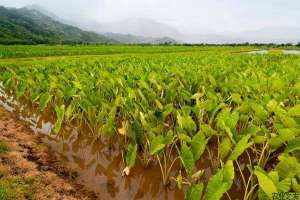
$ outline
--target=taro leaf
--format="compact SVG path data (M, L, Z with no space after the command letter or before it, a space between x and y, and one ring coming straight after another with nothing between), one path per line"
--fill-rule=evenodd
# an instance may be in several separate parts
M136 142L134 143L141 144L142 136L142 130L141 126L138 121L134 121L132 122L134 123L130 124L129 129L129 136Z
M300 104L299 104L295 106L294 107L289 109L288 111L288 115L294 117L300 117Z
M237 93L233 93L232 96L231 94L233 102L237 103L238 104L242 102L241 95Z
M110 136L114 134L115 132L114 127L115 129L115 118L117 110L117 107L115 106L113 106L110 111L108 115L108 118L105 124L102 129L102 131L105 135Z
M300 137L298 137L293 139L289 141L288 140L288 144L285 149L285 153L287 153L292 152L296 150L300 150Z
M190 143L191 142L191 138L187 135L183 133L179 133L178 136L179 140L182 141Z
M164 106L163 116L166 117L171 113L172 113L172 112L174 108L173 109L173 104L168 104Z
M239 116L238 112L234 111L236 112L231 113L231 109L229 108L224 108L220 113L218 116L217 122L217 126L221 129L224 130L232 141L234 143L235 143L234 139L235 137L236 127L239 117Z
M217 134L217 133L214 129L213 130L209 124L202 124L201 127L202 132L205 133L205 134L207 137L212 136Z
M51 95L47 92L45 93L43 93L40 97L39 102L39 106L42 112L45 108L46 108L48 104L51 100L52 99L52 95Z
M24 95L25 92L27 87L26 83L24 81L20 81L16 88L16 98L18 99L23 95Z
M249 127L243 129L241 133L242 134L247 135L245 134L249 134L253 136L256 136L257 134L261 129L260 127L254 125L250 125Z
M277 101L276 100L272 100L268 102L267 107L267 108L270 113L273 112L276 114L280 114L278 113L284 114L284 110L281 109Z
M277 116L281 122L284 126L284 127L289 128L293 128L297 127L297 122L291 117L289 117L285 114L278 114Z
M271 112L275 112L278 107L278 104L276 100L272 100L268 102L267 107L268 111Z
M220 113L218 116L218 122L219 120L224 121L225 125L230 128L232 129L235 128L239 118L239 116L238 112L232 112L231 114L231 109L229 108L224 108Z
M215 79L210 73L208 76L209 82L210 82L212 86L216 86L216 84L217 84Z
M182 106L181 109L182 112L184 116L189 116L191 112L191 108L192 109L190 106L184 105L186 106Z
M249 102L245 101L243 102L242 102L240 106L238 106L236 110L241 114L243 114L248 115L250 111L251 106Z
M30 92L30 98L32 102L33 103L34 103L38 100L40 96L40 92L37 90L31 89Z
M197 184L193 183L195 184L193 184L187 188L187 190L185 196L185 200L197 200L201 199L201 197L203 189L203 183Z
M281 178L292 178L296 175L299 175L300 173L300 165L297 159L297 158L284 154L278 157L280 161L275 168L276 172L277 170L279 175Z
M72 116L74 109L74 105L71 103L67 108L65 114L65 116L66 120L70 120Z
M248 144L248 140L250 139L251 135L249 134L244 136L243 137L237 144L234 149L229 158L229 160L235 160L249 147L253 144L253 142L249 142Z
M164 137L161 135L157 136L154 136L150 141L150 154L153 155L157 153L165 147L164 141Z
M92 105L92 103L85 97L81 97L79 106L80 106L81 109L85 112L87 112L89 107L93 106Z
M180 157L183 165L185 169L188 174L188 175L192 175L194 164L195 161L194 160L193 153L192 152L186 144L183 144L182 148L181 149Z
M272 149L276 149L281 146L281 145L284 141L278 136L274 137L271 137L269 141L269 144Z
M297 131L298 133L297 129L293 128L283 128L285 129L280 129L278 130L279 136L283 141L287 141L295 138L296 135L297 137Z
M178 112L177 119L178 123L180 128L181 128L189 132L189 133L192 132L196 131L196 127L197 128L195 123L192 118L188 115L180 115Z
M133 167L135 163L137 151L137 145L135 144L136 145L129 144L128 149L126 156L126 163L129 168Z
M168 131L166 135L164 137L164 144L167 145L172 143L173 141L174 136L172 131L170 131L172 130Z
M287 178L281 181L277 184L276 185L277 188L279 192L289 192L291 187L292 180L291 178Z
M295 192L300 193L300 184L298 183L296 178L292 178L292 187Z
M228 154L229 154L232 149L232 145L231 140L227 137L225 137L222 141L220 145L219 152L220 150L220 156L223 161Z
M280 179L277 171L273 170L269 172L268 175L271 180L272 180L275 185L277 185L279 183L279 179Z
M256 166L254 173L257 177L258 179L260 189L262 189L269 198L272 199L272 195L273 193L277 193L278 191L273 181L272 180L261 168L257 167Z
M140 112L139 115L140 113L140 120L142 125L145 129L149 129L150 128L145 118L145 117L144 113Z
M210 178L210 179L207 186L205 197L204 199L207 200L219 200L224 194L227 191L231 188L233 182L234 176L234 171L233 162L230 160L229 160L222 169L218 170L218 172Z
M207 142L207 141L204 134L199 132L199 133L195 135L192 139L191 144L191 150L194 156L194 160L196 161L199 160L199 159L203 153L205 149Z
M16 81L12 78L10 78L4 82L4 87L8 89L10 89L14 86Z
M163 110L163 108L164 108L162 104L159 100L155 99L156 106L161 110Z
M57 119L54 126L54 131L55 133L59 133L59 132L61 128L62 123L64 119L65 111L65 106L64 104L60 106L55 106L55 108Z
M63 91L64 95L64 98L67 99L68 99L72 97L76 94L76 88L75 88L71 86L67 85L64 89Z
M227 124L230 128L234 129L236 127L239 117L239 113L237 112L233 112L230 116L226 121L226 126Z
M253 104L252 107L253 111L254 109L255 115L255 116L259 118L260 120L264 120L268 117L268 113L264 108L262 105L258 104Z
M268 173L268 177L272 180L276 187L279 193L280 192L288 192L290 190L291 182L291 178L287 178L281 181L278 179L280 179L277 171L274 170Z
M254 136L253 140L255 144L262 144L266 141L267 137L264 135L258 135Z

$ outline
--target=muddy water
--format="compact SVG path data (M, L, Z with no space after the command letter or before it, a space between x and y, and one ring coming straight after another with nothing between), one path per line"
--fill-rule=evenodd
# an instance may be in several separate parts
M0 105L4 106L7 110L12 111L17 114L19 118L27 122L31 129L42 137L42 141L50 146L65 167L78 173L77 181L83 184L86 188L94 191L100 200L114 199L118 200L137 199L145 200L152 199L161 199L180 200L184 199L184 189L179 191L174 180L167 186L163 186L161 173L159 166L155 161L151 162L149 166L144 167L140 159L137 159L136 163L128 177L122 177L121 173L125 166L120 143L116 141L112 143L102 138L96 139L89 135L89 131L72 127L64 127L59 136L52 134L53 122L53 116L56 116L50 111L46 111L47 115L40 115L37 108L30 106L23 106L7 96L0 90ZM216 172L213 170L217 168L216 151L212 148L210 153L206 151L202 157L197 163L197 169L204 169L203 181L207 182L211 176ZM229 192L232 200L242 198L243 190L241 180L236 172L236 178L232 188ZM180 166L177 161L170 177L176 177ZM223 199L228 199L225 194ZM213 148L216 145L210 144Z
M99 139L95 140L82 135L82 134L73 133L67 140L50 137L46 135L43 140L53 148L58 156L64 164L79 172L78 181L92 190L98 193L100 199L179 199L183 199L183 192L176 189L176 185L171 185L166 188L162 186L160 170L158 166L154 164L144 169L139 159L131 172L129 177L122 177L121 173L125 166L121 153L122 151L117 144L112 145L106 143Z

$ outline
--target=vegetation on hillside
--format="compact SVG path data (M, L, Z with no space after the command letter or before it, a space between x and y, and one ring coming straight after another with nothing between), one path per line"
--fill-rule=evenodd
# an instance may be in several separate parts
M0 7L0 44L70 44L93 43L116 43L118 42L107 37L96 33L84 31L78 28L60 23L47 16L36 10L32 10L25 8L18 9L10 8Z

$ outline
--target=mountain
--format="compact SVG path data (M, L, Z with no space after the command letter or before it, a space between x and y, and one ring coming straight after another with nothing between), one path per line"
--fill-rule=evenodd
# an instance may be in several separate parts
M169 25L163 24L151 19L141 18L129 18L118 22L102 24L94 25L93 25L89 28L98 32L111 32L115 33L124 34L138 35L146 37L154 37L158 38L167 37L172 37L178 35L179 33L176 29Z
M11 8L0 7L0 44L49 44L47 43L56 44L63 44L86 43L118 43L118 41L112 39L100 34L93 32L84 31L80 29L73 26L67 25L57 21L49 16L45 15L40 11L35 8L23 8L19 9Z
M172 38L166 37L158 38L160 37L152 37L138 36L130 34L111 33L103 33L105 36L125 44L177 44L178 42Z
M240 42L240 43L244 42L243 38L237 35L231 35L211 33L203 31L202 33L194 34L187 34L180 31L170 25L158 22L152 19L142 18L128 18L128 19L116 22L110 23L102 23L90 21L86 21L82 23L78 23L77 25L85 29L92 30L99 33L104 33L104 35L119 41L122 43L158 43L162 42L166 40L173 40L169 43L203 43L218 44Z
M257 29L234 33L219 33L203 30L198 33L189 34L182 30L178 30L172 26L167 24L161 23L151 19L139 18L131 18L117 22L105 24L100 24L96 22L92 23L88 22L91 25L85 24L86 27L97 32L108 32L119 33L127 35L137 35L148 38L157 38L168 37L173 39L182 43L206 43L213 44L236 43L247 43L245 42L254 43L298 43L300 40L300 27L286 27L282 26L276 27L266 27L262 29Z
M35 10L43 14L44 15L49 17L56 21L64 24L73 26L77 27L75 22L68 20L67 20L58 16L52 12L44 8L37 4L33 4L31 5L25 6L24 8L31 10Z

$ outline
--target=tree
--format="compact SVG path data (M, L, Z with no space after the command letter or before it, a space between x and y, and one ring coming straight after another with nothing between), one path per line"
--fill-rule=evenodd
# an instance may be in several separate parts
M300 42L295 46L300 47Z

